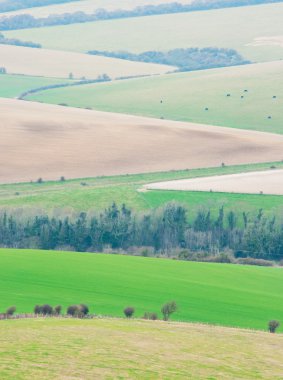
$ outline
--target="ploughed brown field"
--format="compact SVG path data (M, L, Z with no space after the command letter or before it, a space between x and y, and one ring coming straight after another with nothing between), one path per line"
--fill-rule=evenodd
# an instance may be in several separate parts
M47 179L57 179L61 176L68 178L78 178L105 175L163 171L178 169L220 166L223 162L227 165L259 162L278 161L283 159L283 136L266 133L196 124L170 121L72 108L8 99L0 99L0 113L1 117L0 130L0 183L36 180L40 177Z

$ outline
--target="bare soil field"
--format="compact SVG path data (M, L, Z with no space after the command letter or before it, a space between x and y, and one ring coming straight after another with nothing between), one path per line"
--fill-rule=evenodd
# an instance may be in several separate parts
M57 179L61 176L68 178L77 178L119 174L164 171L179 169L220 166L223 161L228 165L262 162L281 161L283 154L283 136L260 132L239 130L198 124L170 121L80 109L8 99L0 99L1 120L0 129L0 183L16 182L36 180L40 177L47 179Z
M270 171L243 173L200 178L171 181L151 184L145 186L145 189L163 190L194 191L206 191L249 194L258 194L283 195L283 170L268 170Z
M90 79L94 79L105 73L113 79L125 76L131 76L148 75L163 74L175 70L175 68L170 66L156 64L152 64L140 62L133 62L124 60L77 53L56 51L44 49L37 49L24 47L4 45L0 45L0 66L5 68L9 74L20 74L38 76L54 77L67 79L71 72L75 80L84 77ZM20 59L15 59L15 57L20 57Z
M69 3L61 4L56 4L43 7L39 7L24 9L16 11L4 13L0 16L12 16L16 15L27 14L31 15L36 18L47 17L50 15L55 14L73 13L78 11L87 13L88 14L92 13L99 9L104 9L109 11L121 9L125 10L129 10L133 9L138 6L155 5L164 4L173 2L173 0L108 0L83 0L81 1L73 1ZM178 0L178 3L190 4L192 0Z

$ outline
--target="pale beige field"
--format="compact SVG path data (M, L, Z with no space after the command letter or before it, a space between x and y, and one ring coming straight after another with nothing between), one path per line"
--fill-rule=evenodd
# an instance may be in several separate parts
M251 379L272 380L282 380L283 366L282 360L283 350L283 335L264 332L185 323L167 323L156 321L109 319L79 320L73 319L43 319L29 320L19 320L1 321L0 328L1 348L0 377L9 380L20 379L24 380L37 379L67 379L89 380L120 379L175 380L179 379L198 380L247 380Z
M7 99L1 99L0 104L1 121L0 126L0 183L36 180L40 177L47 179L56 179L62 176L69 178L78 178L105 175L163 171L179 169L220 166L223 161L228 165L247 163L279 161L283 158L283 136L253 131L247 131L211 126L146 118L119 114L115 114Z
M176 69L170 66L137 62L133 62L124 60L71 52L56 51L44 49L37 49L24 47L4 45L0 45L0 66L5 68L9 74L20 74L36 76L41 76L61 78L67 79L71 72L76 80L83 77L94 79L105 73L113 79L124 76L153 75L167 73Z
M69 3L63 4L59 4L42 7L29 8L11 12L4 13L0 16L10 16L24 14L29 14L37 18L46 17L52 14L57 14L72 13L80 11L88 14L94 12L99 9L103 9L111 11L119 9L130 10L136 8L134 7L149 5L154 5L170 3L175 2L171 0L107 0L84 0L80 1L74 1ZM177 0L178 3L189 4L194 0Z
M283 195L283 170L268 170L270 171L244 173L238 174L217 176L171 181L150 184L143 187L146 189L162 190L195 191L207 191L233 193L256 194L260 193L274 195Z

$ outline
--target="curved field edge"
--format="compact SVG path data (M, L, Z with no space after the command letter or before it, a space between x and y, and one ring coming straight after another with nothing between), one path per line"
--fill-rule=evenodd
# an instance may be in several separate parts
M2 311L11 305L15 305L19 312L31 312L36 304L48 303L54 305L61 304L65 310L69 304L84 303L90 306L91 313L121 317L126 306L136 307L136 316L141 317L145 311L157 312L160 316L161 305L169 300L175 300L179 308L173 319L183 321L203 322L220 325L251 328L265 330L269 320L274 319L282 320L283 312L283 268L274 268L186 262L162 259L115 255L67 252L55 252L30 250L0 249L1 276L0 281L0 306Z
M274 162L272 163L230 166L179 171L105 177L88 178L71 180L38 183L22 183L6 185L0 185L0 207L11 211L24 208L25 212L37 210L41 213L45 212L52 213L54 209L61 209L68 213L76 211L89 211L93 209L97 211L109 206L113 202L119 204L126 203L127 206L137 210L145 210L161 206L167 202L175 200L187 205L189 209L189 216L201 207L206 207L216 211L223 205L227 208L243 211L247 210L255 212L261 208L268 212L279 213L283 206L282 197L278 196L234 194L224 193L169 191L155 191L141 192L143 185L163 181L204 177L238 173L245 173L253 171L264 171L273 167L283 169L283 162Z
M283 61L216 69L204 70L197 72L170 74L155 77L134 79L103 84L79 86L71 90L67 89L49 90L29 97L30 100L39 101L54 104L58 104L62 102L74 107L87 107L98 110L173 120L193 122L234 128L256 130L282 134L283 117L281 112L283 95L282 84Z
M100 380L114 378L137 379L184 379L189 374L192 379L249 379L280 380L282 374L283 336L279 334L273 335L268 333L195 324L153 322L137 320L102 319L88 320L36 319L38 320L18 320L1 322L5 328L0 329L0 338L3 343L0 348L0 376L4 379L20 379L43 378L47 380L57 378L82 378L88 380L96 378Z

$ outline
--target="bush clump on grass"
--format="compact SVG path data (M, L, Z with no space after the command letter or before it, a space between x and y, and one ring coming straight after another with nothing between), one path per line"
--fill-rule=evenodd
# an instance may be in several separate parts
M9 307L6 311L6 315L9 316L13 316L16 311L16 307L14 306Z
M272 261L261 259L259 259L248 257L244 258L241 258L237 259L237 263L243 265L251 265L262 266L266 266L271 267L269 266L274 266L274 264Z
M167 303L162 306L161 311L163 315L163 319L164 321L168 321L172 313L173 314L177 309L177 305L175 301L172 301Z
M135 310L133 307L127 307L124 309L124 313L127 318L131 318L134 314Z
M157 320L158 318L158 317L157 313L147 312L145 312L143 318L143 319L150 320Z
M53 313L53 307L48 304L43 304L45 305L36 305L34 308L34 314L38 314L46 316L51 316Z
M276 320L273 320L269 321L268 325L268 329L270 333L275 333L277 329L280 325L280 322Z
M69 315L73 317L82 318L84 317L89 313L89 309L87 305L83 304L78 304L80 305L72 305L68 307L67 311L67 315Z

